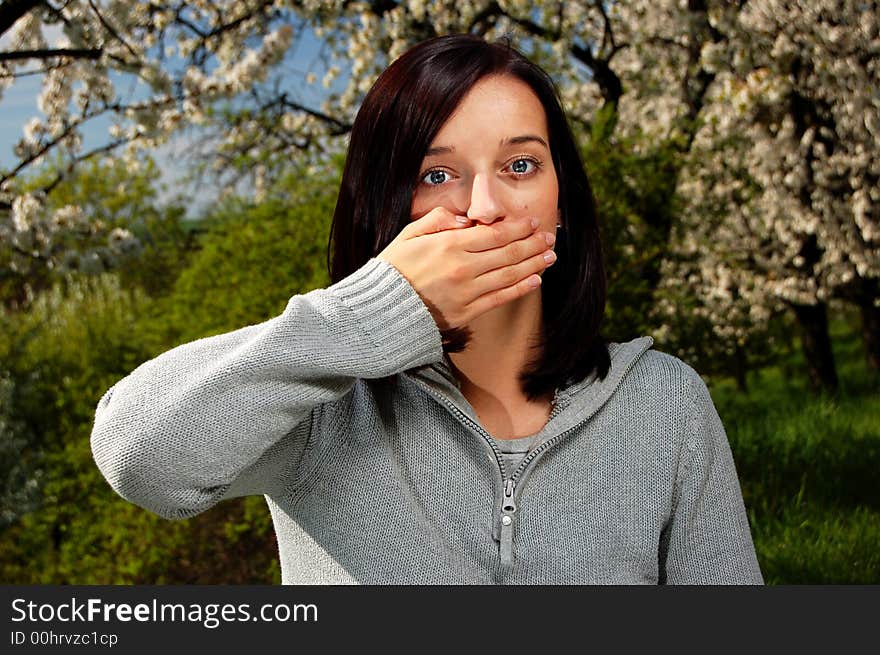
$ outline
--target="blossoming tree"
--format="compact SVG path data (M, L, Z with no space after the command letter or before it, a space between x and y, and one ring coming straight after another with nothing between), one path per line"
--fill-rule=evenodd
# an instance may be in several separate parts
M827 326L827 301L837 297L857 304L862 314L864 338L872 365L880 369L880 249L880 186L880 124L878 12L859 2L769 2L722 6L710 18L719 37L702 45L700 66L714 77L678 187L685 202L681 239L673 239L674 248L699 254L664 279L689 278L711 302L714 323L722 330L790 308L798 319L814 385L835 388L837 383Z
M243 0L73 0L63 3L11 0L0 7L0 35L9 32L10 46L0 53L0 86L29 73L42 73L41 117L30 120L16 149L19 165L0 173L0 207L8 212L1 236L20 244L17 266L38 255L51 261L52 232L78 214L67 208L64 222L42 210L41 198L53 185L25 195L15 185L20 174L56 150L71 167L97 150L134 161L138 149L155 147L188 125L213 134L215 146L210 152L216 172L253 173L258 190L292 156L341 148L363 95L383 68L411 44L438 34L472 31L492 40L506 34L554 74L573 122L590 126L598 115L609 117L607 139L634 138L645 146L671 141L682 155L676 177L681 204L678 222L646 210L644 219L669 239L669 257L651 262L645 277L659 280L657 323L678 310L677 292L695 296L723 351L736 351L762 331L773 314L791 309L799 322L814 384L831 388L837 384L828 335L826 302L837 297L859 304L872 363L880 367L878 279L878 51L877 8L856 0L633 0L628 2L488 0L439 1ZM317 107L298 102L278 81L275 67L308 26L326 42L326 87L345 72L343 88ZM114 118L105 144L84 151L80 132L84 123L108 115ZM138 99L121 101L117 89L127 80L138 84ZM50 46L45 35L50 27L64 34Z

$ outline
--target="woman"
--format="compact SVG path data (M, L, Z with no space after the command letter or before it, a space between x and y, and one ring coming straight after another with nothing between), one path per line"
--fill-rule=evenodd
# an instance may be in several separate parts
M166 518L188 518L227 498L264 493L276 527L284 583L538 584L619 583L762 583L729 444L704 382L694 370L676 358L653 350L650 336L610 345L598 334L605 303L605 280L591 191L551 80L512 48L464 35L434 38L409 50L383 73L365 98L353 128L332 231L331 287L292 297L282 314L263 323L179 346L142 365L107 391L98 404L92 442L96 463L118 494Z

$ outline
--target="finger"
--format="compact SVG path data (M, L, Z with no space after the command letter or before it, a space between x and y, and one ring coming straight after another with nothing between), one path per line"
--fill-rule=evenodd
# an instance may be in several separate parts
M498 289L510 287L534 274L541 273L556 260L556 254L552 251L544 251L516 264L495 269L476 277L472 287L474 295L480 296Z
M467 312L470 316L469 320L481 315L486 312L519 298L537 289L541 284L542 278L536 274L532 274L525 278L510 286L495 290L482 295L470 303L467 307Z
M454 213L443 207L436 207L421 217L410 222L401 232L407 239L429 234L434 234L446 230L462 228L471 226L472 221L465 216Z
M555 236L550 233L538 231L523 239L517 240L502 247L477 253L469 253L476 276L498 268L512 266L536 255L553 251L549 250L555 242Z
M535 231L539 223L536 219L511 219L499 221L488 225L479 224L464 232L459 235L459 243L464 250L471 252L479 252L504 246L514 241L525 238Z

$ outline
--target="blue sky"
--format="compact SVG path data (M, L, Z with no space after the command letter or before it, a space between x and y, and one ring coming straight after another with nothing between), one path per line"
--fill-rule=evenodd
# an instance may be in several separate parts
M329 91L324 89L320 82L329 63L325 65L319 58L320 41L310 29L304 29L301 38L295 41L287 56L277 69L283 73L286 88L303 104L318 109ZM41 89L42 76L33 75L20 78L0 96L0 166L7 169L18 163L13 151L14 146L22 136L24 126L32 116L42 116L37 107L37 98ZM193 146L188 137L179 137L151 153L163 173L161 183L167 187L166 197L181 193L192 200L190 215L215 198L216 190L210 186L185 185L182 181L185 176L187 163L183 155ZM86 124L83 129L83 142L86 150L105 144L109 139L107 131L111 123L109 118L99 117ZM116 86L118 96L124 99L133 97L126 84ZM311 85L305 84L305 74L311 71L315 73L318 81ZM346 72L343 66L343 74L333 84L332 90L339 92ZM0 39L0 51L9 45L9 32ZM57 33L46 30L47 41L52 44Z

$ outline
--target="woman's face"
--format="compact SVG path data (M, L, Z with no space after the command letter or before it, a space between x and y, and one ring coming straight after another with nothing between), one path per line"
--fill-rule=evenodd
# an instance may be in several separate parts
M435 137L423 160L411 207L411 219L416 220L438 206L485 224L508 218L537 218L541 223L538 229L555 234L558 217L558 184L550 150L546 117L542 104L529 86L513 76L496 76L484 77L474 85Z

